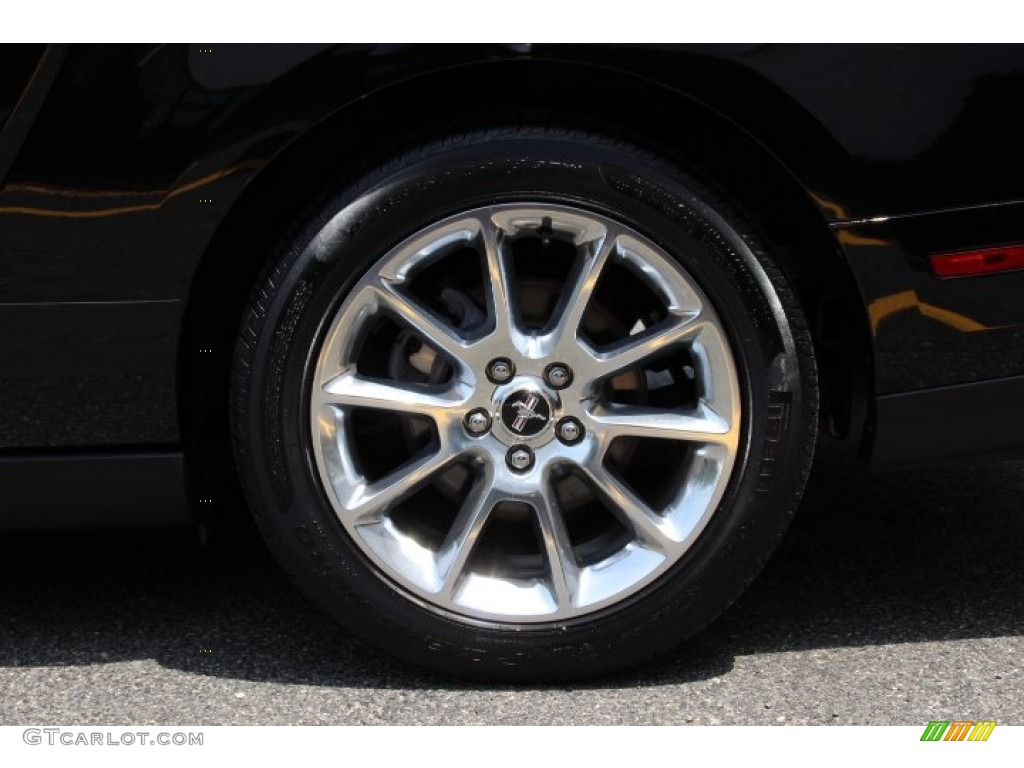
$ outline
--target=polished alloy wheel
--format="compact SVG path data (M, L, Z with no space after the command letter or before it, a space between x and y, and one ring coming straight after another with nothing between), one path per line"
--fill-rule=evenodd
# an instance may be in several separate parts
M584 616L636 595L680 560L715 514L737 459L742 417L738 370L724 327L704 292L679 262L641 234L603 214L564 205L526 202L475 208L427 226L391 249L346 294L317 353L309 411L315 463L333 511L358 548L395 587L432 611L467 621L510 624L553 622Z

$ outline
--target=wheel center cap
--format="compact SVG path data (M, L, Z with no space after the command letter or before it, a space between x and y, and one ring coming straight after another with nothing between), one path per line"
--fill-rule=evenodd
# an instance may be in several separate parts
M541 393L531 389L520 389L513 392L505 398L501 406L501 421L513 435L526 438L539 434L551 422L551 405Z

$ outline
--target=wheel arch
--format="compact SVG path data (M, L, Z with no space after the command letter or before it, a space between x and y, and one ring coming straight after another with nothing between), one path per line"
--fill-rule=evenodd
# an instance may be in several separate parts
M447 130L544 121L588 126L670 157L733 199L765 234L795 287L813 327L822 391L822 413L830 433L852 442L859 441L869 408L871 361L869 327L852 272L823 214L823 207L771 150L740 126L693 95L640 76L609 68L557 61L519 60L478 63L429 72L393 83L337 109L281 150L249 183L222 220L199 261L188 296L179 348L179 413L191 478L205 493L233 484L226 400L234 340L244 304L270 249L331 179L357 176L385 156L443 135ZM572 83L572 106L564 105L559 84ZM388 119L395 115L412 115L408 120Z

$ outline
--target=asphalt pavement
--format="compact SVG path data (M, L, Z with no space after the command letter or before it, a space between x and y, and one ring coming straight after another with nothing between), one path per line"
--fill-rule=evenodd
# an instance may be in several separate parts
M1024 725L1024 463L981 464L879 474L827 467L816 473L800 516L781 550L746 596L707 631L664 659L632 673L567 687L520 687L468 684L422 673L368 648L308 605L283 578L246 525L238 526L236 542L203 548L190 530L74 534L0 533L0 724L635 724L867 724L922 725L932 719L995 719L1002 723Z

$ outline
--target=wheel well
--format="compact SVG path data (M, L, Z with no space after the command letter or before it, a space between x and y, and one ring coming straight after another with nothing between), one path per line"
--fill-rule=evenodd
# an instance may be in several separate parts
M334 112L278 154L252 180L218 228L194 275L185 315L181 346L179 401L182 431L192 481L203 494L228 493L235 483L229 441L227 394L234 339L249 292L271 250L298 217L333 183L357 177L384 158L452 131L506 124L558 123L591 128L664 154L731 198L762 231L798 292L812 327L818 357L824 425L830 434L854 443L861 438L870 391L870 340L867 323L852 274L831 231L806 190L768 150L734 123L688 96L648 80L609 70L552 62L522 61L486 63L434 72L381 89ZM571 104L566 104L564 83L571 83Z

